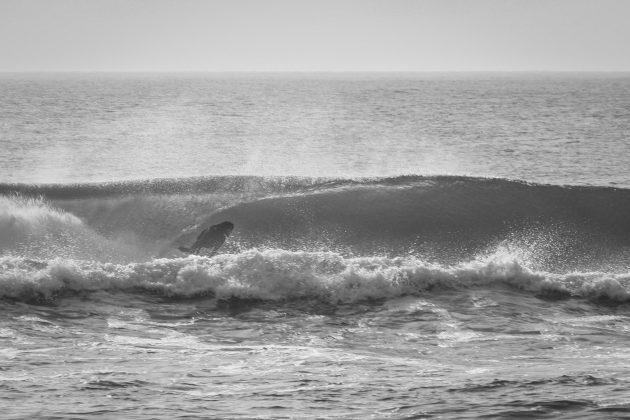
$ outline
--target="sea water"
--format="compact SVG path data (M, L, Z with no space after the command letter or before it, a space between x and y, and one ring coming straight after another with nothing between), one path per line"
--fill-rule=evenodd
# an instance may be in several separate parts
M0 397L3 418L605 418L630 416L630 92L629 74L474 74L5 74L0 77ZM217 257L184 256L175 249L191 243L203 227L228 219L237 226Z

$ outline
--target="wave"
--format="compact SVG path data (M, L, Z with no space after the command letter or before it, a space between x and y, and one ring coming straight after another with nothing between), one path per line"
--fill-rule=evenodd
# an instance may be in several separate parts
M582 187L533 184L511 180L442 176L434 177L408 176L368 179L270 178L244 177L211 177L176 180L158 180L105 184L59 185L0 185L4 197L0 201L0 254L37 258L64 257L116 262L137 262L161 255L177 257L176 246L190 243L202 227L227 220L237 226L224 251L240 253L252 248L265 249L277 248L292 251L334 251L346 256L388 256L412 255L444 264L467 260L505 243L529 249L530 257L540 264L537 268L557 271L606 269L612 265L625 268L630 260L630 190L606 187Z
M365 301L386 300L410 295L425 296L447 290L459 290L475 288L509 288L526 294L555 299L571 297L610 302L630 302L630 273L613 274L600 272L559 274L535 271L510 253L500 250L491 255L451 266L430 263L414 257L361 257L347 258L334 252L293 252L282 250L249 250L238 254L224 254L213 258L195 257L172 259L158 259L150 262L123 264L101 263L92 261L66 260L35 261L19 257L0 257L0 297L20 301L44 301L75 293L111 291L158 295L168 298L184 298L208 296L221 300L248 299L270 302L288 302L307 299L333 304L346 304Z
M363 254L387 251L397 254L421 248L426 252L437 249L454 257L470 257L498 241L508 239L543 243L553 238L558 247L569 247L564 256L576 252L582 257L589 252L592 259L602 258L612 250L630 246L630 190L542 185L496 179L448 177L422 178L402 177L337 187L308 194L269 198L238 204L217 212L209 221L230 220L238 226L239 238L246 248L266 244L283 248L302 249L318 242L327 247L341 244Z

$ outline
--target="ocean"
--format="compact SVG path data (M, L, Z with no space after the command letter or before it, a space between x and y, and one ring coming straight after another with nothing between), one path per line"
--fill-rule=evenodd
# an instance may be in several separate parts
M625 73L261 74L2 74L0 78L0 418L13 419L47 418L218 419L625 418L630 416L630 74ZM184 255L176 247L190 245L203 228L224 221L232 221L236 227L216 257Z

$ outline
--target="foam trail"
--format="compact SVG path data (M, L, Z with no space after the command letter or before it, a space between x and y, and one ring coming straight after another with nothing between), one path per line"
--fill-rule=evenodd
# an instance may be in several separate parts
M116 291L157 294L167 297L185 298L204 295L222 299L252 299L273 302L285 302L305 299L337 304L374 300L390 299L408 295L425 296L447 290L506 287L528 294L545 297L572 297L625 302L630 300L630 273L613 274L601 272L558 274L534 271L513 256L501 252L482 258L452 266L429 263L414 257L397 258L375 257L347 258L333 252L292 252L281 250L251 250L238 254L224 254L213 258L193 257L174 259L160 259L143 263L118 264L59 259L48 261L35 261L19 257L0 257L0 297L22 300L52 299L61 294L101 291Z

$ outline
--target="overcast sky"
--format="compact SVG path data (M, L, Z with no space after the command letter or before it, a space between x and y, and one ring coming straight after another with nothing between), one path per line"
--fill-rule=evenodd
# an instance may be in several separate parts
M630 70L630 0L0 0L0 71L435 71L538 70Z

